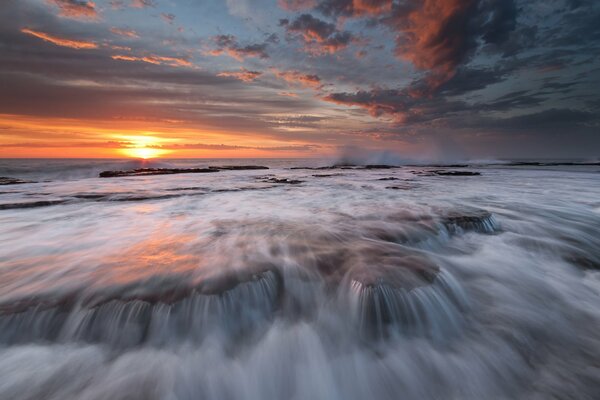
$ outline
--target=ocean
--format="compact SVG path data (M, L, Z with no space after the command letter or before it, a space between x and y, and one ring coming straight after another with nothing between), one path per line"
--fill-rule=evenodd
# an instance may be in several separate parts
M311 159L159 160L10 160L0 160L0 198L0 399L182 399L598 399L600 388L600 168L599 164L501 162L460 165L332 165L331 161ZM99 178L101 171L213 167L210 173L147 174ZM247 165L265 166L269 169L241 169Z

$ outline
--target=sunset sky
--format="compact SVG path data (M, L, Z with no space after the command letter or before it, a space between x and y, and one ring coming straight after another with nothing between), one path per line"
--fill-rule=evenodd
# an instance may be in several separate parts
M312 157L336 154L346 149L387 150L412 158L477 158L568 157L595 158L600 155L600 1L593 0L96 0L0 0L0 157Z

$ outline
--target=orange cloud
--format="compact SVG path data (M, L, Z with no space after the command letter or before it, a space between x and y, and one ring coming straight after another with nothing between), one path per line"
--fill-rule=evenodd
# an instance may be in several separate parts
M304 51L311 54L316 55L332 54L344 49L358 40L354 35L347 31L339 31L334 24L325 21L315 17L310 14L303 14L292 21L285 19L280 20L279 25L285 27L286 31L289 35L295 35L300 37L304 43Z
M312 8L316 6L316 0L278 0L279 7L285 10L290 11L297 11Z
M265 59L270 58L266 51L267 47L267 43L258 43L242 46L238 43L236 37L232 35L218 35L212 38L217 48L212 50L208 50L203 54L214 56L225 54L239 61L243 61L245 58L250 57Z
M317 143L273 139L258 132L252 135L241 137L237 131L215 130L182 124L174 124L164 121L119 120L119 130L115 133L115 120L93 120L35 117L5 114L0 114L0 125L4 131L0 138L0 157L69 157L73 158L102 157L107 158L122 157L126 150L156 150L155 155L159 155L169 153L169 157L193 158L242 157L279 156L305 157L308 152L314 153L327 151L325 147ZM129 156L139 156L128 151Z
M154 1L152 0L131 0L131 7L136 8L142 8L151 7L155 7Z
M94 49L99 47L95 42L89 41L76 40L63 38L42 32L32 30L27 28L22 28L21 32L28 34L41 39L45 41L49 42L58 46L67 47L77 49Z
M74 19L81 19L94 20L99 18L95 3L93 1L71 0L46 0L46 2L55 6L59 9L59 15L63 17Z
M153 55L141 56L143 57L124 55L114 55L110 57L115 60L130 61L139 61L148 63L156 65L167 65L177 67L192 67L193 65L191 62L183 58Z
M223 77L232 77L245 82L251 82L258 78L262 73L258 71L253 71L242 68L238 71L223 71L216 75Z
M392 5L392 0L353 0L353 6L355 13L360 14L371 14L375 15L391 11Z
M276 77L285 81L289 83L311 88L318 89L322 87L322 83L320 78L316 75L312 74L305 74L299 71L295 70L285 71L281 71L276 69L272 69L272 71Z
M464 58L469 48L467 26L475 4L474 0L426 0L421 4L411 10L406 14L402 14L394 18L392 23L398 32L396 55L413 63L418 68L435 72L430 78L432 84L442 83L453 76L455 68Z
M110 27L110 32L117 35L125 37L134 38L139 38L138 34L135 30L112 27L111 29Z
M286 97L290 97L294 98L298 97L298 94L291 92L279 92L278 95Z

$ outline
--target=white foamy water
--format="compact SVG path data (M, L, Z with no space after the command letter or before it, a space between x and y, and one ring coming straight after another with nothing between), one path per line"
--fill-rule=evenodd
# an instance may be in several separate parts
M390 169L289 169L298 166L317 166L320 162L287 160L165 161L152 167L204 167L208 165L261 164L271 169L138 177L96 178L100 170L136 168L135 162L74 160L50 162L0 161L0 175L37 182L0 186L0 399L598 399L600 384L600 166L445 168L480 172L481 176L441 176L430 173L437 168L405 167Z

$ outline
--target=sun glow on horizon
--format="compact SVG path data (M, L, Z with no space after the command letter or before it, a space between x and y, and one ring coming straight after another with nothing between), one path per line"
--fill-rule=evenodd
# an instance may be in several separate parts
M128 142L128 146L120 149L120 152L128 157L145 159L158 158L170 152L171 151L161 148L160 147L161 139L151 136L139 135L141 136L123 136L119 138Z
M147 159L160 157L168 152L165 150L148 147L137 147L135 148L129 148L121 149L122 153L129 157L136 158Z

